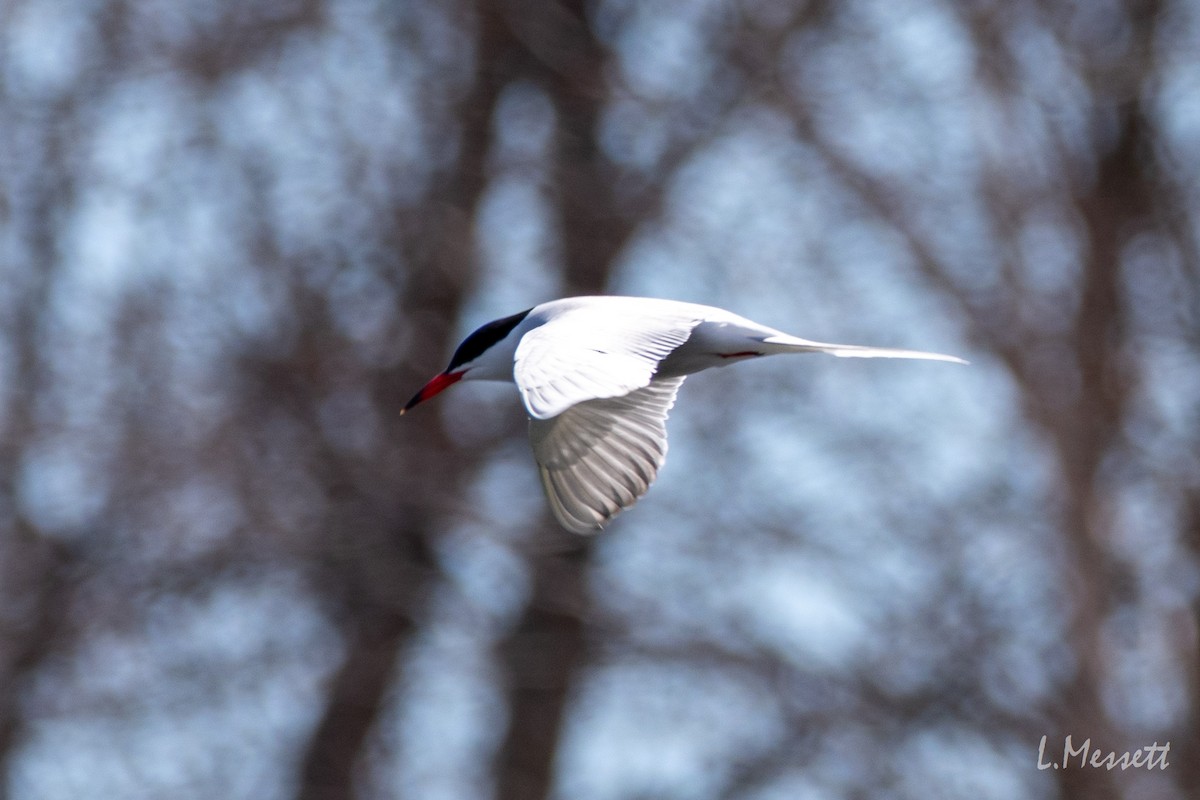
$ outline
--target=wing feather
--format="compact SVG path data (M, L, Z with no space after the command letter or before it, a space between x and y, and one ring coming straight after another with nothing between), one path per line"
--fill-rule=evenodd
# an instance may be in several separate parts
M515 352L514 377L528 413L536 419L546 419L559 415L575 404L590 400L623 396L650 383L662 360L687 341L700 319L676 314L658 317L593 309L577 309L565 313L525 334Z
M530 418L530 437L541 480L551 507L561 525L574 533L590 533L600 528L621 511L633 505L648 489L665 459L667 444L665 423L683 377L654 380L647 385L620 396L595 399L577 403L558 415L547 419Z

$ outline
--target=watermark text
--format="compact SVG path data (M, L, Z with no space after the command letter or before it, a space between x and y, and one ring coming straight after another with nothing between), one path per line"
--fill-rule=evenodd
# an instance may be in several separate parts
M1043 735L1039 743L1037 766L1039 770L1052 769L1065 769L1072 766L1112 770L1117 767L1123 771L1129 768L1139 768L1165 770L1169 763L1167 759L1171 746L1169 741L1162 745L1157 742L1138 749L1121 753L1092 748L1092 743L1089 737L1076 746L1071 735L1065 736L1060 760L1047 760L1046 752L1048 736Z

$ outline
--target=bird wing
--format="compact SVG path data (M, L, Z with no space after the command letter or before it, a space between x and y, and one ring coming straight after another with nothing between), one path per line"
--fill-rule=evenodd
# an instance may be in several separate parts
M676 315L627 314L606 309L580 309L566 313L524 334L516 350L514 360L514 378L528 412L534 419L548 419L563 413L576 404L596 399L618 397L649 385L661 361L687 340L701 319Z
M633 505L649 488L665 459L667 449L666 420L684 377L657 379L624 395L590 400L574 404L559 415L544 419L530 418L530 437L542 484L556 519L568 531L584 534L596 531L621 511Z

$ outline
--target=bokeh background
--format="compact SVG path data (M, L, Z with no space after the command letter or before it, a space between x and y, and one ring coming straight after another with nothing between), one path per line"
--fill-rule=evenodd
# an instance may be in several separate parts
M0 799L91 798L633 800L934 798L1182 800L1200 787L1200 46L1197 0L560 0L78 0L2 0L0 25ZM599 537L575 538L554 526L539 492L516 392L504 385L464 384L400 420L398 409L474 326L560 295L636 293L716 304L803 337L952 352L973 365L775 358L689 378L671 421L671 454L654 490ZM1171 742L1166 770L1037 769L1039 740L1059 755L1066 733L1108 752Z

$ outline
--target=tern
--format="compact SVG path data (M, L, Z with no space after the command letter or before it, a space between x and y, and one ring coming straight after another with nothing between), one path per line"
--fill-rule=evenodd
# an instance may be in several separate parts
M614 516L633 505L650 487L667 454L666 419L686 375L767 355L821 353L842 357L920 359L965 364L959 357L920 351L818 342L792 336L717 307L663 299L611 296L557 299L483 325L461 341L446 369L428 382L401 410L401 415L463 379L515 382L530 420L529 435L543 488L555 518L566 530L584 535L602 529Z

